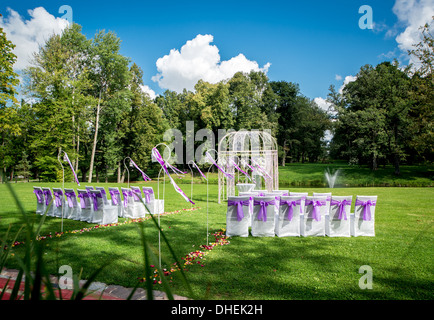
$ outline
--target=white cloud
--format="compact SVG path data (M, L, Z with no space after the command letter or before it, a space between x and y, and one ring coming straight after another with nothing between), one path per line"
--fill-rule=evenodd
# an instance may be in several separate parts
M335 76L335 80L339 81L342 80L342 76L337 74Z
M421 33L419 28L427 23L431 22L434 15L434 0L396 0L395 4L392 10L398 19L398 23L405 26L405 30L397 35L395 39L397 41L399 49L406 53L410 50L414 48L413 45L419 43L421 39L420 35ZM416 62L415 60L410 62Z
M156 94L148 85L140 85L140 87L144 93L147 93L150 97L151 99L155 99L157 95Z
M158 83L161 88L168 89L180 92L185 88L192 91L198 80L202 79L207 82L214 83L230 78L238 71L247 72L252 71L250 70L267 72L271 64L269 63L260 68L257 62L248 60L242 53L226 61L221 61L218 47L209 43L213 42L213 35L202 35L198 34L194 39L188 41L182 46L180 50L172 49L169 54L158 59L156 63L158 74L152 77L153 81Z
M321 97L318 97L314 99L314 102L322 109L326 111L328 111L331 104L330 103L326 101L327 100Z
M60 34L69 24L67 20L61 18L55 17L49 13L42 7L38 7L32 10L27 10L30 16L30 20L25 20L15 11L9 8L7 9L8 15L7 17L0 17L0 27L4 29L9 40L16 45L14 52L17 56L17 60L14 66L14 70L21 70L28 66L33 52L39 51L39 46L44 44L49 37L54 34Z
M340 86L339 93L341 93L342 95L344 87L349 83L354 81L358 78L356 76L348 75L350 76L346 76L341 87Z

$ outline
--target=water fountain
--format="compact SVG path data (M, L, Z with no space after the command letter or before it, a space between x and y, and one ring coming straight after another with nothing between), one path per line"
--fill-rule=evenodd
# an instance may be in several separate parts
M324 175L325 175L326 180L329 188L334 188L334 187L336 181L340 170L339 169L333 172L330 172L329 168L327 168Z

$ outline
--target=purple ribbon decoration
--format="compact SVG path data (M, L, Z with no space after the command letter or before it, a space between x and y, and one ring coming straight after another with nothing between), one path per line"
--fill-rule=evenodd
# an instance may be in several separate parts
M68 156L66 152L64 152L65 157L70 166L71 169L74 175L76 181L78 185L79 187L80 185L80 184L76 174L70 161Z
M242 206L249 206L250 202L249 200L228 200L228 206L237 206L237 220L240 221L244 218L244 214L243 211Z
M43 193L45 197L45 204L48 205L49 205L50 201L51 201L52 195L50 190L43 190Z
M138 171L141 172L142 176L144 180L145 181L149 181L152 179L144 173L136 164L130 157L130 160L131 162Z
M74 192L65 192L65 195L67 199L68 205L71 208L75 207L74 206L74 204L72 200L73 197L77 197L76 196Z
M78 197L80 198L80 204L82 209L85 209L86 207L85 198L90 198L89 193L78 193Z
M192 162L194 166L199 172L205 180L207 180L206 176L202 173L204 172L202 172L194 161L192 161Z
M140 201L140 197L139 196L141 193L139 188L136 189L136 188L133 189L132 187L132 195L135 201Z
M61 191L53 191L54 195L54 198L56 207L60 207L62 205L62 201L61 201L63 194L63 192Z
M211 155L207 152L205 153L207 157L211 162L214 165L228 178L233 179L234 177L230 174L224 171L214 160Z
M347 217L345 207L347 205L351 205L351 201L346 199L345 199L341 201L335 200L331 200L331 203L330 203L332 206L337 205L339 206L339 210L338 219L342 220L342 218L347 221Z
M182 190L182 189L178 187L178 186L171 176L166 165L166 163L157 149L155 147L152 149L152 153L155 158L160 164L165 172L169 178L172 185L174 186L175 190L176 191L187 201L193 204L195 204L193 201L188 198Z
M145 196L145 203L150 203L151 201L150 195L155 193L154 192L153 189L147 189L143 188L143 192Z
M129 195L131 197L133 196L133 192L130 190L122 190L122 192L124 199L123 203L125 208L127 207L128 203L128 199Z
M101 198L102 200L102 196L101 193L91 193L91 197L93 201L94 207L94 211L98 211L98 202L97 198Z
M42 203L43 201L41 196L43 195L43 191L39 189L34 189L33 194L34 192L37 198L38 203Z
M312 217L314 219L317 221L319 221L321 220L321 216L319 210L318 210L320 206L324 206L326 205L326 201L324 200L306 200L306 205L311 205L313 206Z
M251 181L252 181L251 177L244 171L231 159L232 164L234 165L236 169L245 175L246 175L247 178Z
M261 170L261 173L266 175L269 179L273 179L272 178L266 171L266 170L261 167L256 161L252 160L252 161L254 164L259 170L260 172Z
M260 200L254 200L254 204L255 206L259 205L260 207L260 209L258 215L258 220L266 222L267 220L267 207L270 205L275 205L275 200L266 201Z
M287 219L291 221L293 217L293 207L297 205L301 205L301 199L297 200L280 200L280 206L284 205L288 205L288 212Z
M367 221L371 221L371 212L370 207L372 206L376 206L376 201L374 200L370 200L364 201L357 199L355 205L358 206L364 206L363 213L363 220Z
M120 198L120 196L118 199L118 195L120 195L120 194L119 190L113 189L109 189L109 193L111 197L112 203L114 205L118 205Z

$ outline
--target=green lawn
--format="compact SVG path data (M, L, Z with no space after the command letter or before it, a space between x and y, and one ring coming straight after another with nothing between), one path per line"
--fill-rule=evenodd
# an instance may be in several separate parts
M394 168L390 165L383 167L379 167L375 172L365 166L349 166L341 161L328 164L314 164L290 163L283 167L279 167L280 186L295 187L301 186L306 187L328 187L324 174L327 169L333 172L339 170L338 176L335 187L380 187L387 186L419 187L434 186L434 166L430 165L422 166L410 166L406 165L400 167L401 174L397 177L394 173Z
M207 244L207 219L209 224L209 244L215 242L213 234L225 227L226 205L217 203L217 186L209 184L209 212L207 217L207 184L195 184L193 199L199 209L162 216L160 220L163 231L172 245L179 260L184 263L186 255L199 251L207 254L200 258L195 258L194 263L186 266L186 275L196 297L203 299L434 299L433 248L433 225L434 211L431 203L434 193L433 188L371 188L287 188L293 191L317 192L330 191L335 195L379 195L376 210L376 237L329 238L325 237L275 238L230 238L228 245L217 245L210 251L199 246ZM65 233L56 238L55 233L60 231L62 219L47 217L41 235L52 234L52 238L44 240L47 246L44 258L50 272L55 275L60 265L70 265L76 274L83 270L82 278L87 279L101 264L106 266L96 279L105 283L133 287L144 274L142 248L137 223L127 223L121 218L119 225L103 228L85 229L81 232L69 232L95 226L84 222L64 220L63 226ZM0 188L0 237L5 234L10 223L16 232L21 224L20 215L6 186L2 184ZM60 183L18 183L12 184L29 216L37 222L40 217L35 215L36 200L32 190L33 185L58 187ZM192 207L176 193L171 185L167 184L165 190L166 212ZM373 289L359 289L359 280L362 275L358 271L362 265L369 265L373 271ZM171 280L172 293L189 296L177 270L166 277ZM154 251L158 253L158 232L150 219L144 222L146 237L153 245ZM169 270L173 267L174 260L162 241L163 267ZM14 248L15 257L9 259L7 267L18 268L16 257L23 253L23 244ZM181 188L190 196L190 184L180 184ZM65 183L65 187L78 188L73 183ZM156 190L158 185L154 182L146 182ZM92 184L108 187L120 184ZM156 284L153 288L161 290L163 286Z

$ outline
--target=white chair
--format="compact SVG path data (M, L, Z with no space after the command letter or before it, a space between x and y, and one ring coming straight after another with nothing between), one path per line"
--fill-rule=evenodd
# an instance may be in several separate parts
M117 223L118 219L118 211L117 206L113 206L104 203L103 196L100 190L90 190L90 197L92 201L92 223L95 223L103 225L114 223Z
M36 210L36 214L43 215L45 211L45 199L43 191L41 187L38 187L34 186L33 189L34 189L33 192L35 194L37 201Z
M49 187L42 187L43 192L45 200L45 211L47 216L49 216L53 217L54 215L54 211L55 207L51 190Z
M253 211L252 226L251 230L252 236L259 237L273 237L275 234L275 204L276 200L274 196L269 197L263 196L256 196L253 198L254 204Z
M352 199L352 196L332 196L328 223L329 224L328 233L326 229L326 235L332 237L351 237L351 219L350 215Z
M145 217L146 213L148 212L145 207L143 203L143 197L141 192L140 187L131 186L132 194L133 192L134 208L134 218L140 218Z
M54 202L54 216L57 217L65 217L64 214L64 206L65 202L62 189L60 188L53 188Z
M125 188L121 187L121 190L123 197L124 217L127 218L134 218L134 204L133 193L131 189L129 188Z
M289 196L289 190L273 190L272 193L276 193L281 195L282 196Z
M239 192L239 196L242 197L249 197L249 227L251 227L251 223L253 215L253 198L258 194L250 192Z
M300 209L302 200L302 196L281 196L279 202L279 210L278 215L276 219L275 230L275 234L279 237L300 236Z
M81 221L90 222L92 221L92 207L90 197L90 191L85 190L81 189L77 189L78 196L80 199L80 205L81 209L80 218Z
M111 199L111 203L112 205L117 207L118 209L118 217L124 217L124 209L119 189L116 187L109 187L109 192Z
M75 192L74 189L71 189L65 188L65 192L64 192L66 199L67 206L65 203L64 216L64 218L75 220L80 220L80 214L81 212L80 207L78 204L77 197Z
M330 211L330 203L332 194L331 192L327 193L321 193L313 192L313 196L315 197L322 196L326 196L326 202L325 225L325 232L327 236L330 232L329 228L330 226L330 219L329 215Z
M233 236L248 237L249 231L249 225L250 217L249 208L250 196L232 196L228 198L228 204L226 218L226 236L230 237Z
M305 201L308 194L307 192L289 192L289 196L300 196L302 197L301 202L300 213L303 214L304 214L305 210Z
M87 191L94 190L95 190L93 186L85 186L85 188Z
M353 236L375 236L375 210L377 202L377 196L361 196L357 195L356 198L354 214L353 231Z
M156 199L155 200L155 195L152 187L143 187L142 189L144 196L144 202L151 214L162 214L164 211L164 200Z
M321 196L315 197L311 196L307 196L305 202L305 209L303 221L303 236L325 236L325 226L326 200L326 196Z
M104 204L108 205L109 204L106 192L104 187L97 187L99 186L95 187L95 190L100 190L101 192L102 197L104 202Z

